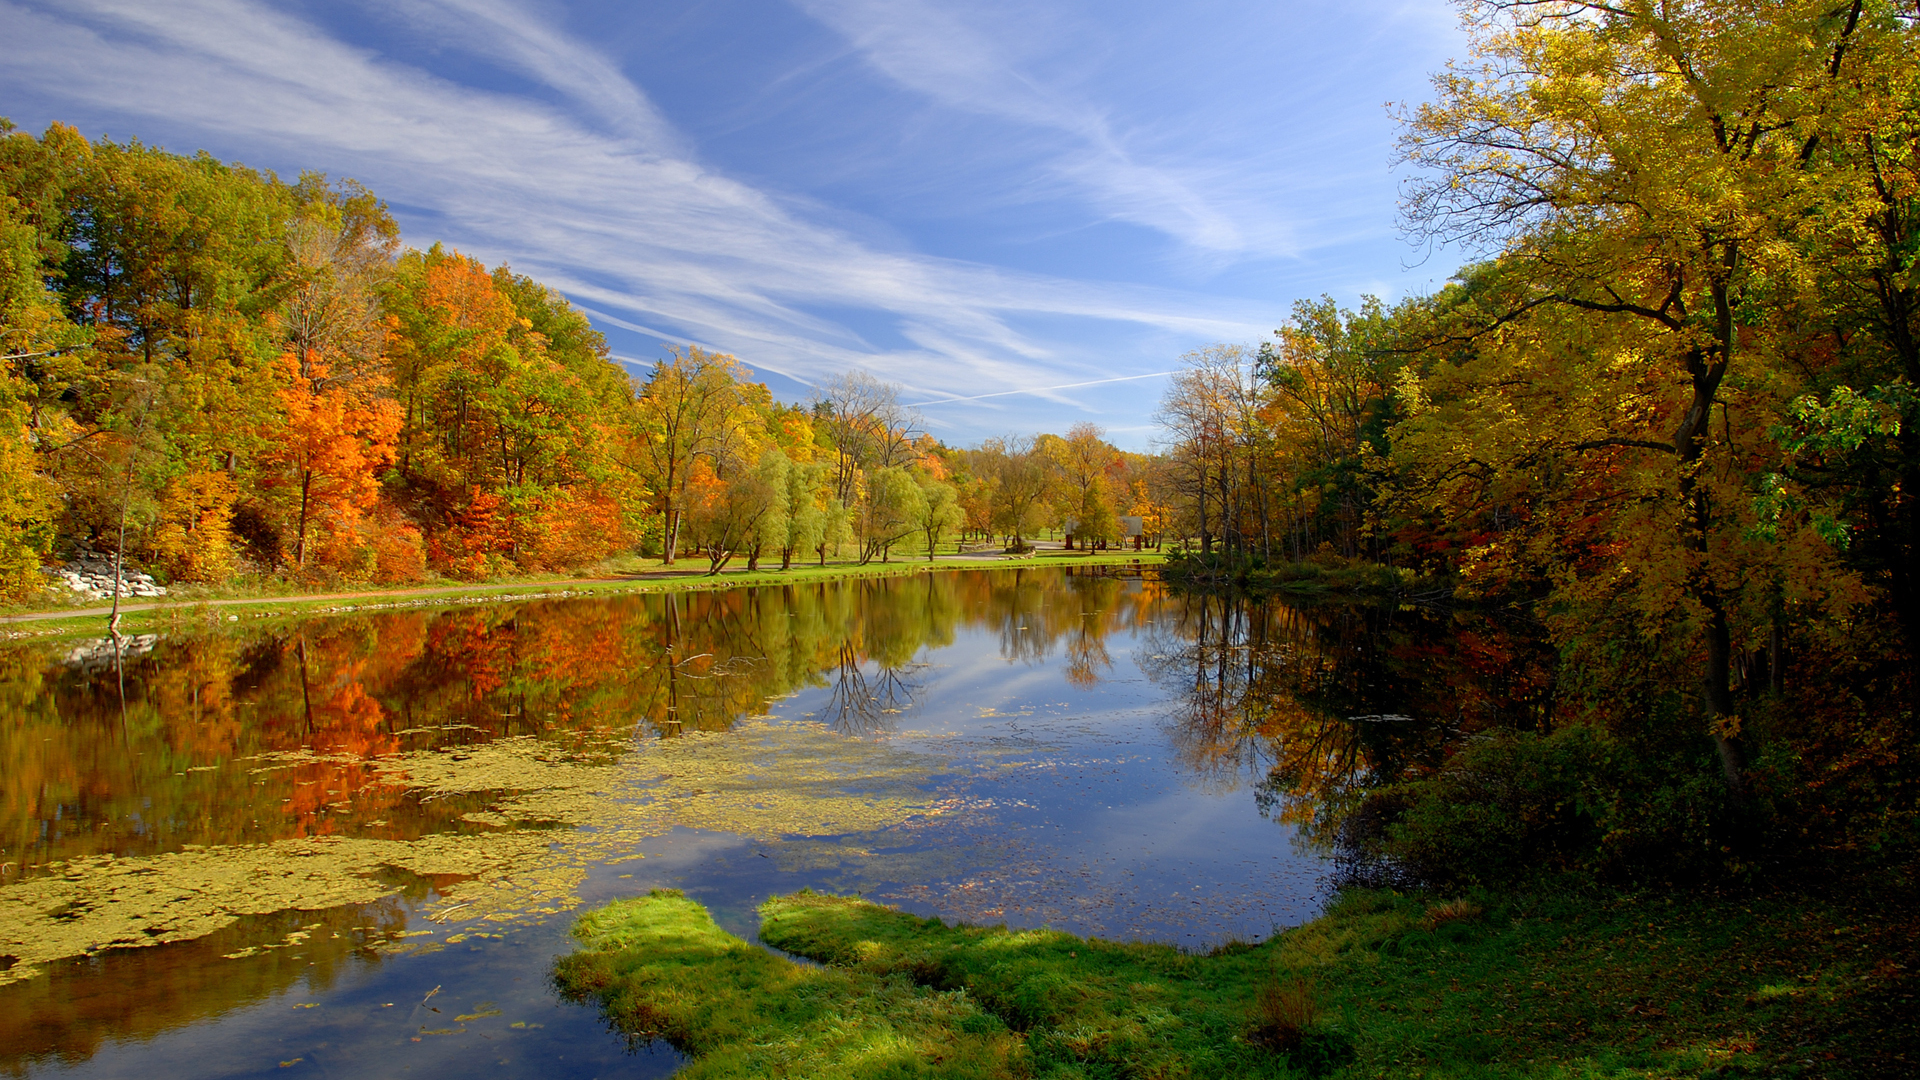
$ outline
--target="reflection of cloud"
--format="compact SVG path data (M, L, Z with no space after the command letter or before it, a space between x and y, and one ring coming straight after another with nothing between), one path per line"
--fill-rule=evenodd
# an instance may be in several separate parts
M354 175L473 254L532 274L642 333L699 339L750 356L754 366L807 382L852 366L906 376L913 394L941 395L1099 375L1095 351L1070 344L1090 323L1144 327L1186 338L1258 336L1270 320L1258 306L1147 288L1083 284L872 246L809 218L803 209L721 174L698 162L640 89L599 53L501 0L412 0L397 11L439 44L536 81L551 102L466 87L330 37L315 26L251 0L188 0L159 7L130 0L79 0L56 7L0 0L0 24L11 42L8 84L74 107L137 117ZM901 342L881 346L821 309L873 313ZM1015 324L1030 318L1067 322L1050 337Z

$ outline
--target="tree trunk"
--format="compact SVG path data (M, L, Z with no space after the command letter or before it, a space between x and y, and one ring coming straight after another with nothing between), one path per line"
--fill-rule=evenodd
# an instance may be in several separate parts
M1714 304L1716 342L1690 349L1685 362L1692 386L1692 399L1673 437L1673 447L1680 471L1680 491L1690 514L1688 544L1697 561L1688 586L1710 614L1707 632L1707 664L1703 677L1710 731L1714 739L1730 795L1737 801L1744 801L1745 758L1730 690L1732 652L1730 627L1723 601L1706 565L1713 510L1708 492L1700 488L1698 474L1703 465L1705 436L1718 389L1726 374L1733 344L1732 309L1724 282L1716 282L1709 288ZM1726 255L1729 274L1738 256L1735 249Z
M1211 552L1211 534L1208 527L1207 508L1207 481L1204 467L1201 471L1200 482L1198 486L1198 501L1201 548L1203 554Z
M301 497L296 546L296 566L303 570L306 552L306 540L309 509L309 503L312 469L304 469L302 475Z
M1730 686L1731 654L1731 632L1725 609L1718 596L1709 589L1708 594L1702 598L1711 615L1707 631L1708 663L1705 675L1705 692L1712 723L1712 733L1728 789L1736 801L1744 800L1745 749L1740 734Z

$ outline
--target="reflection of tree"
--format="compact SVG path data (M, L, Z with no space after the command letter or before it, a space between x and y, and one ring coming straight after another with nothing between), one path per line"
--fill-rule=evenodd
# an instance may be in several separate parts
M1263 813L1319 832L1329 826L1361 790L1374 783L1423 773L1437 767L1460 739L1493 727L1538 728L1553 708L1550 654L1539 639L1478 617L1368 605L1324 605L1309 608L1191 595L1149 632L1139 663L1152 680L1181 691L1167 726L1179 757L1195 775L1223 789L1251 782Z
M828 688L827 720L849 735L882 732L916 701L922 657L968 625L998 635L1006 661L1037 663L1062 653L1074 684L1092 686L1111 663L1107 639L1154 625L1164 597L1159 585L1113 574L1015 569L601 599L574 599L322 618L288 631L171 636L114 668L66 667L27 645L0 649L0 867L0 883L57 860L98 853L151 854L189 844L222 844L376 830L376 835L415 836L445 828L486 802L420 801L381 778L377 758L398 753L530 736L566 754L606 756L621 752L633 737L727 728L740 717L763 714L772 701L810 687ZM253 773L238 761L277 754L293 756Z
M1104 628L1097 622L1098 612L1082 612L1083 623L1069 636L1067 643L1067 666L1066 675L1070 683L1081 688L1089 688L1098 683L1100 675L1111 667L1112 659L1105 645Z
M0 1011L0 1045L8 1048L8 1072L21 1076L17 1062L56 1059L69 1066L89 1058L108 1040L142 1040L226 1014L301 985L317 994L381 959L368 945L397 938L407 930L407 910L399 897L390 897L373 903L241 917L232 925L198 939L149 948L103 950L83 965L61 965L54 973L6 987L8 1008ZM299 949L281 949L292 939L300 942ZM298 963L288 962L291 951L300 954Z
M851 736L863 736L892 730L894 716L915 705L920 685L913 677L923 665L903 667L878 666L873 676L868 676L860 658L851 645L842 645L828 699L818 715L837 731Z

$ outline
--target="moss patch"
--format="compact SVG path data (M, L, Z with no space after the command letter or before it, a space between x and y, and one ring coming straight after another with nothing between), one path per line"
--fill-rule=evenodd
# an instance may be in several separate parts
M852 969L802 966L721 931L704 909L672 890L657 890L642 898L617 902L581 919L575 930L583 949L559 963L555 977L570 998L597 1001L612 1021L636 1040L662 1037L698 1059L678 1075L694 1080L719 1077L996 1077L1009 1075L1022 1050L1016 1037L963 993L937 993L900 974L878 975Z

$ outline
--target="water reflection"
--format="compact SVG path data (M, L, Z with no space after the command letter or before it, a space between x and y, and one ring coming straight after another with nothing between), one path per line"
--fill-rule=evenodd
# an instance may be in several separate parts
M1194 776L1225 790L1251 785L1264 812L1301 829L1304 840L1325 844L1342 814L1368 786L1429 773L1464 739L1494 729L1535 730L1544 728L1553 708L1553 653L1535 627L1467 612L1384 604L1321 604L1306 606L1202 595L1171 602L1171 614L1155 623L1139 663L1149 677L1175 691L1165 728L1179 758Z
M199 939L159 949L120 950L59 963L49 976L8 988L0 1014L0 1068L19 1076L23 1062L42 1060L70 1066L91 1058L107 1040L140 1040L303 987L316 992L332 987L353 970L377 962L376 945L405 940L406 895L374 903L317 911L292 910L250 917ZM73 994L75 986L89 986L96 992Z
M1287 830L1259 821L1252 804L1312 839L1361 785L1434 767L1457 740L1491 726L1535 724L1552 705L1545 651L1522 634L1462 615L1372 607L1292 607L1176 595L1141 573L1009 569L697 593L382 612L134 643L117 651L18 645L0 651L0 1070L22 1074L52 1060L76 1064L159 1034L240 1014L278 994L395 996L387 969L404 956L421 993L461 972L476 997L503 1000L563 942L566 911L654 883L687 887L750 931L752 902L777 888L868 890L928 913L1202 942L1306 917L1319 896L1314 858L1282 859ZM381 1047L437 1038L427 1005L411 1028L372 1000L368 1034L334 1033L336 1060L377 1061ZM563 1015L550 1017L539 1074L602 1070ZM493 1036L529 1045L536 1036L501 1019ZM537 977L514 992L522 1010L546 993ZM281 1025L258 1021L254 1037L271 1046ZM227 874L218 890L195 876Z
M423 804L373 766L384 756L431 749L457 756L463 748L509 737L531 736L563 752L605 758L626 748L637 724L649 735L722 730L803 688L833 686L832 723L850 735L883 731L914 701L916 656L951 644L960 624L994 627L1011 662L1039 664L1064 644L1084 683L1105 653L1088 643L1149 620L1161 590L1121 576L1017 571L849 581L830 584L340 617L274 630L160 640L124 660L120 673L32 646L0 649L0 772L8 778L0 811L0 884L15 882L54 862L95 854L144 855L203 845L357 833L404 839L455 828L472 808L444 800ZM260 774L228 765L294 751L312 759Z

